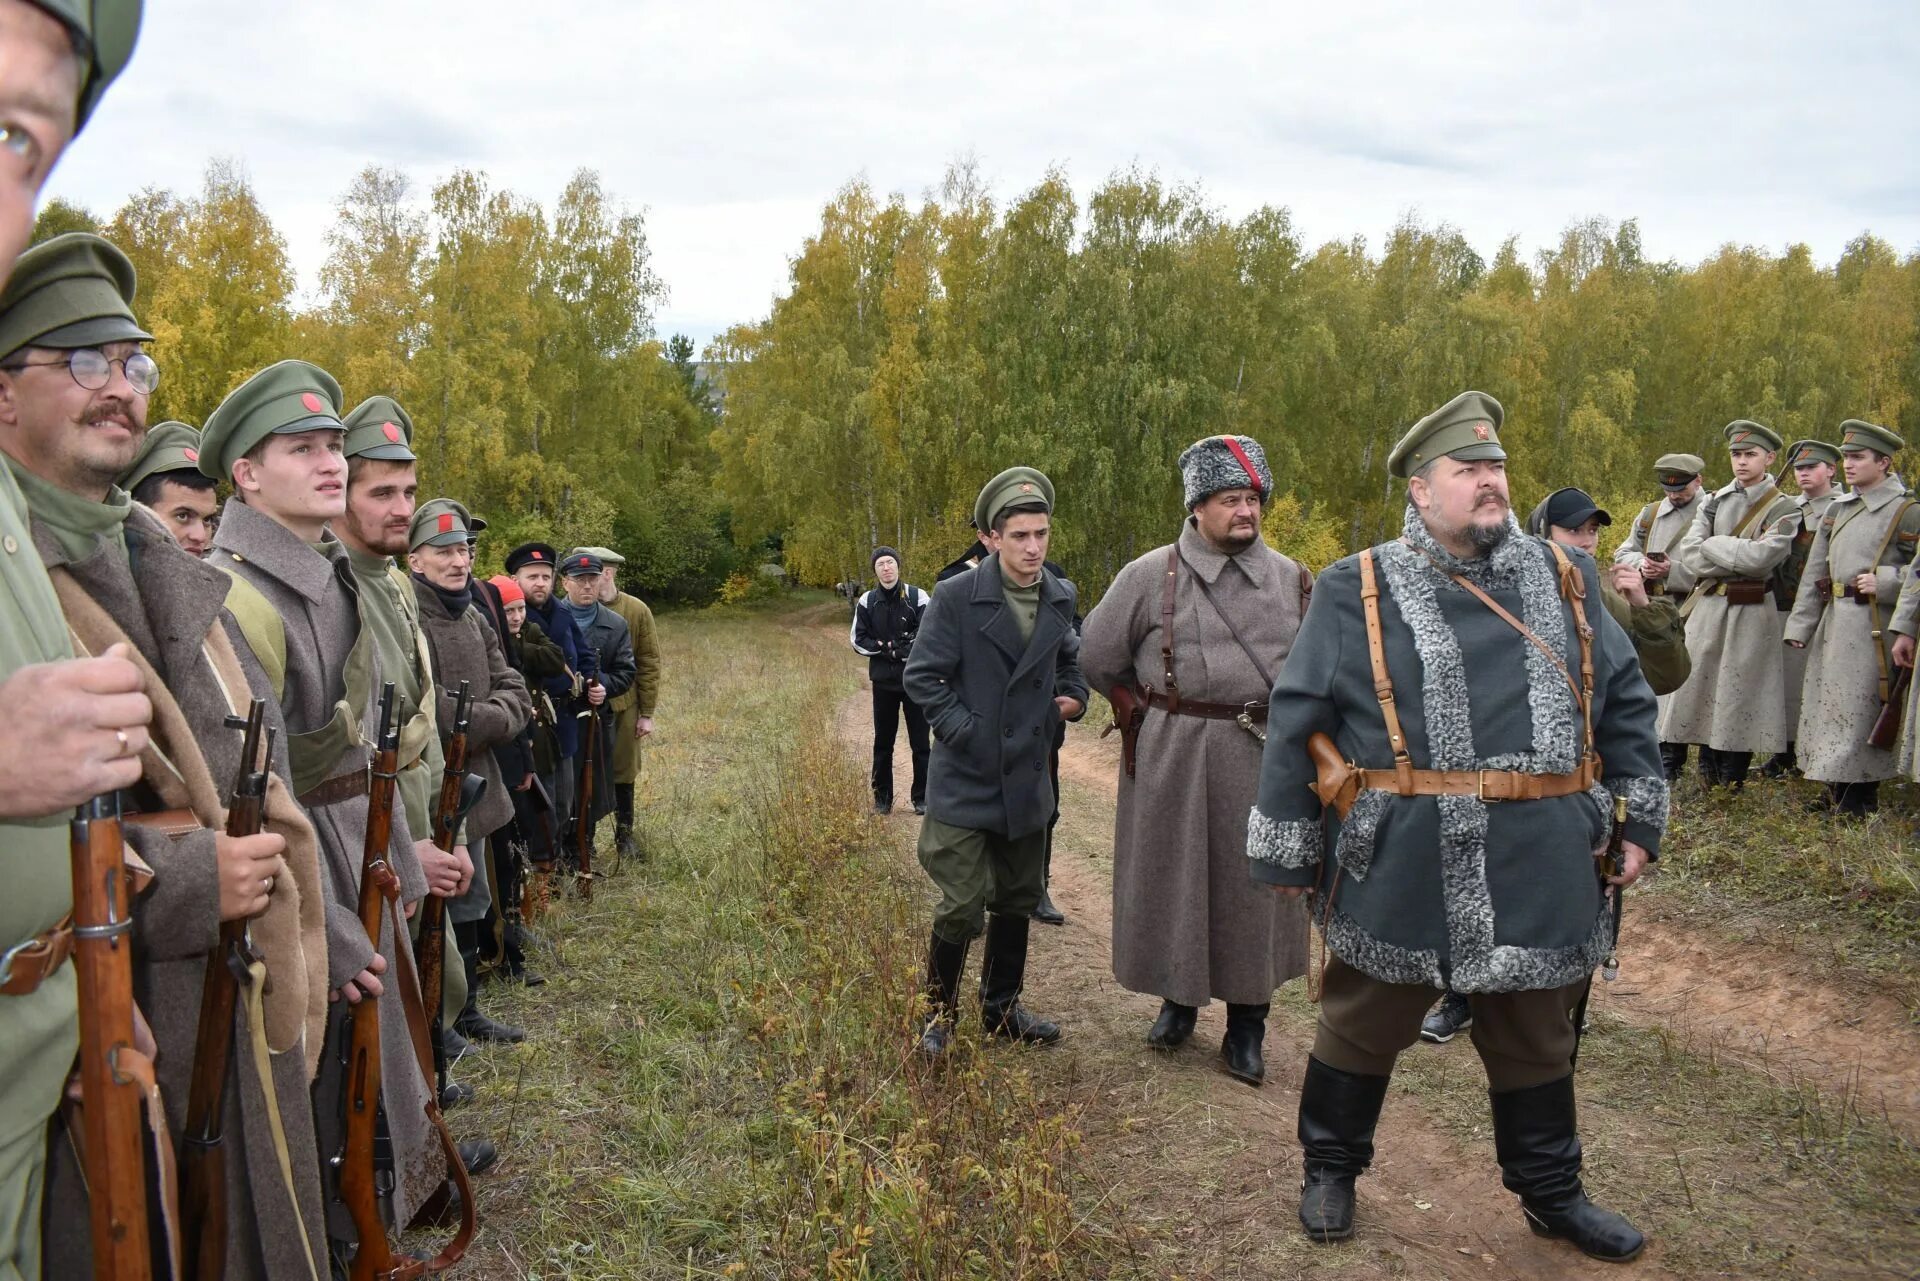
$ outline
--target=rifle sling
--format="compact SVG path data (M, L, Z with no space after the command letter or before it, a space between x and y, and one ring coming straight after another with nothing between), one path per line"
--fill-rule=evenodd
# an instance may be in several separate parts
M286 1133L278 1102L272 1070L272 1054L267 1037L264 1002L267 973L265 963L256 958L249 965L250 980L244 985L246 1020L249 1028L255 1073L260 1084L271 1138L282 1183L287 1192L310 1281L320 1281L319 1270L312 1257L311 1240L301 1212Z

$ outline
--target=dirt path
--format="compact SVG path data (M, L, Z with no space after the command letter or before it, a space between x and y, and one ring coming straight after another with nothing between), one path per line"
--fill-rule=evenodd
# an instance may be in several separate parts
M1617 1278L1618 1270L1532 1236L1499 1179L1488 1137L1467 1145L1433 1124L1416 1094L1396 1088L1383 1113L1381 1153L1359 1188L1358 1232L1354 1245L1328 1251L1305 1241L1295 1222L1300 1155L1295 1134L1298 1075L1310 1045L1310 1035L1271 1025L1266 1044L1270 1083L1257 1091L1233 1081L1215 1067L1225 1012L1217 1003L1202 1012L1193 1041L1174 1054L1159 1054L1143 1042L1159 1001L1120 989L1110 976L1112 772L1098 743L1076 742L1063 757L1064 818L1057 835L1052 894L1069 919L1058 931L1036 927L1028 994L1034 1009L1063 1018L1069 1034L1055 1051L1034 1058L1036 1072L1062 1086L1078 1107L1086 1158L1109 1184L1124 1221L1150 1226L1185 1243L1165 1275L1246 1279L1319 1272L1342 1277ZM869 711L864 695L844 704L838 719L841 736L857 753L870 750ZM905 797L910 770L903 735L895 765L895 795ZM1657 1242L1635 1271L1640 1277L1666 1277ZM913 816L895 811L903 853L911 850Z

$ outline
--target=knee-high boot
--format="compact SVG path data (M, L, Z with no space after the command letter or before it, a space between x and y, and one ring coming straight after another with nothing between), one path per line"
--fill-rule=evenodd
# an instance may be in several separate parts
M1309 1236L1323 1244L1352 1236L1356 1178L1368 1168L1374 1155L1374 1134L1390 1078L1353 1073L1331 1067L1310 1055L1301 1094L1297 1133L1303 1149L1303 1187L1298 1219Z
M934 933L930 941L924 990L928 1000L929 1016L920 1040L921 1051L931 1057L939 1057L948 1049L957 1018L959 986L969 946L969 941L951 942Z
M1056 1024L1029 1014L1019 1003L1027 957L1030 920L1025 917L992 912L988 917L980 990L983 1020L987 1033L1023 1042L1049 1044L1058 1040L1062 1032Z
M1539 1235L1566 1239L1590 1257L1622 1263L1639 1256L1646 1238L1622 1216L1594 1205L1586 1196L1579 1176L1583 1156L1576 1129L1576 1108L1573 1075L1523 1090L1491 1094L1496 1150L1506 1187L1520 1196L1529 1227Z

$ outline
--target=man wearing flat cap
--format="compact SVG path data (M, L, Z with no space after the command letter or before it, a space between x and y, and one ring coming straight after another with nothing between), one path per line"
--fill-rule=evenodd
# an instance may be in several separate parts
M1654 731L1655 704L1626 633L1599 607L1600 577L1590 556L1523 534L1510 511L1498 402L1470 390L1413 425L1389 456L1388 471L1408 486L1403 535L1327 568L1273 692L1257 804L1249 822L1248 851L1253 879L1307 900L1327 945L1318 1028L1302 1087L1299 1119L1305 1174L1299 1219L1316 1242L1352 1234L1355 1180L1372 1161L1374 1132L1397 1055L1417 1039L1423 1014L1446 987L1466 994L1473 1007L1472 1038L1489 1078L1496 1157L1534 1232L1567 1240L1592 1257L1623 1261L1641 1252L1643 1236L1622 1218L1589 1202L1581 1183L1572 1071L1583 992L1609 944L1609 915L1592 854L1608 839L1613 795L1627 798L1624 871L1614 883L1630 884L1655 854L1667 819L1667 792Z
M635 792L642 765L641 745L653 732L653 719L660 689L661 655L652 609L636 596L618 588L618 573L626 564L624 556L604 547L576 548L599 557L604 565L598 601L627 623L636 670L634 681L626 691L608 701L614 715L612 768L611 773L615 796L616 845L622 856L645 857L645 851L635 841Z
M193 556L205 556L217 528L219 503L216 483L198 470L199 431L184 423L170 420L149 429L138 454L117 482L135 501L151 510L183 549Z
M1052 481L1032 467L1016 466L990 479L976 500L974 517L990 552L980 564L943 583L926 611L902 678L908 696L922 707L935 737L918 859L940 892L929 949L926 989L932 1008L920 1045L934 1057L946 1052L957 1015L958 989L970 941L986 931L980 990L983 1021L988 1034L1031 1043L1052 1043L1061 1035L1057 1025L1029 1014L1019 1003L1026 965L1031 914L1040 900L1048 823L1057 806L1047 763L1056 726L1084 714L1088 688L1078 666L1079 639L1073 628L1076 591L1044 568L1055 497Z
M1633 567L1643 576L1648 596L1684 601L1693 586L1693 575L1673 558L1697 511L1705 463L1699 456L1686 453L1670 453L1658 457L1652 470L1665 496L1641 508L1614 554L1614 562ZM1668 780L1673 781L1685 766L1689 750L1686 743L1663 743L1661 749Z
M374 628L362 620L359 588L347 550L330 529L345 518L347 474L339 385L328 373L305 361L285 360L255 373L225 398L204 424L200 462L203 472L233 483L209 560L230 577L226 601L235 640L264 666L287 723L286 741L295 791L319 834L325 885L329 1003L326 1041L337 1050L321 1054L313 1098L320 1153L329 1157L341 1149L346 1081L337 1045L351 1008L367 998L379 1001L383 1062L382 1099L394 1151L391 1221L408 1223L444 1177L444 1166L426 1114L431 1085L417 1065L394 967L398 948L410 948L406 930L384 915L377 947L356 915L367 827L370 752L379 735L379 689L388 680ZM404 805L395 804L388 853L405 905L416 903L428 890ZM343 1201L327 1197L327 1235L338 1253L357 1238ZM410 739L434 729L418 717L406 723L401 752L419 749Z
M66 821L77 804L136 781L151 707L129 653L118 649L76 660L48 574L34 554L26 504L8 469L0 467L0 704L8 708L13 751L0 750L0 844L10 852L9 894L0 915L0 952L12 958L0 996L11 1033L0 1046L0 1078L9 1082L0 1109L0 1272L35 1278L42 1273L41 1220L47 1120L57 1107L78 1043L75 971L64 961L71 938L65 920L71 907ZM0 132L15 160L0 173L0 287L30 239L38 198L57 161L132 52L142 10L137 0L90 4L77 0L0 0Z
M605 564L591 552L575 551L560 565L567 598L559 604L581 638L581 673L586 680L575 710L599 709L597 737L588 736L583 725L573 772L581 787L568 836L576 861L580 854L577 839L581 807L585 807L589 841L602 818L615 810L611 764L613 752L614 718L607 704L630 690L637 672L628 626L620 616L599 603ZM585 795L585 765L589 751L593 754L593 794Z
M1311 594L1311 574L1261 540L1261 517L1273 494L1274 480L1263 447L1249 436L1212 436L1192 444L1179 458L1186 516L1175 543L1156 548L1124 567L1084 623L1080 662L1090 687L1108 692L1118 720L1129 701L1142 710L1119 781L1113 864L1113 972L1123 988L1162 996L1162 1007L1146 1039L1159 1049L1174 1050L1192 1035L1199 1008L1218 998L1227 1005L1222 1057L1228 1074L1255 1086L1264 1080L1263 1038L1272 992L1306 968L1307 922L1301 904L1256 887L1246 875L1246 820L1259 783L1260 747L1272 684L1287 658Z
M1840 449L1850 492L1834 498L1820 517L1784 636L1789 650L1805 656L1804 694L1798 702L1798 750L1803 776L1825 785L1827 807L1837 816L1858 820L1878 809L1878 783L1900 774L1893 742L1878 748L1867 741L1883 708L1894 698L1893 682L1903 655L1911 662L1911 640L1901 647L1901 624L1911 629L1913 618L1897 618L1903 583L1920 542L1920 505L1894 472L1894 459L1904 440L1887 428L1857 419L1842 423Z
M1744 787L1755 751L1769 755L1786 749L1795 731L1786 721L1787 705L1783 596L1779 571L1787 564L1800 529L1801 511L1779 488L1770 470L1783 441L1770 427L1740 419L1724 428L1734 479L1702 502L1676 558L1696 579L1683 610L1693 674L1667 701L1660 716L1661 741L1700 744L1700 773L1704 786Z
M240 660L220 623L225 577L180 549L159 522L115 483L142 445L148 397L158 378L131 312L133 272L117 249L94 235L76 234L52 239L25 254L0 303L0 449L32 507L34 544L56 587L68 626L90 653L127 649L158 712L140 780L121 793L128 813L187 810L197 823L179 831L130 822L126 838L156 876L135 902L135 983L159 1050L154 1067L165 1092L184 1099L194 1060L209 946L222 922L246 920L274 992L238 1014L235 1043L250 1044L255 1020L277 1056L268 1079L260 1079L250 1057L236 1069L252 1085L232 1095L225 1123L234 1140L228 1194L238 1209L226 1241L234 1275L266 1276L274 1266L306 1266L322 1243L300 1231L295 1214L320 1213L320 1188L307 1087L310 1054L317 1055L323 1009L324 933L315 837L281 773L270 786L263 834L237 839L224 834L223 793L240 764L240 743L225 718L247 712L249 691L266 689L264 673ZM92 1270L85 1183L67 1135L55 1133L47 1178L46 1274L87 1276ZM281 1176L264 1096L302 1133L290 1142L303 1159L290 1186ZM275 1234L271 1243L259 1240L261 1223Z
M1801 515L1801 527L1795 538L1782 576L1797 586L1804 577L1814 539L1825 513L1837 495L1833 480L1838 476L1841 458L1839 449L1822 441L1808 439L1795 442L1785 450L1783 470L1791 476L1799 492L1793 500ZM1788 727L1797 731L1801 710L1809 650L1789 644L1785 657ZM1786 749L1773 755L1758 771L1764 777L1777 780L1798 768L1796 744L1790 741Z

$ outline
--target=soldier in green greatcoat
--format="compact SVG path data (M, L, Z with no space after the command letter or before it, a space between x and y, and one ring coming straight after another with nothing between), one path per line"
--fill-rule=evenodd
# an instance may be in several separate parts
M77 1048L76 989L65 927L71 899L65 818L74 805L138 780L151 710L135 666L120 652L75 662L57 601L31 541L25 500L10 475L0 477L0 704L8 709L10 733L0 740L0 851L8 870L8 891L0 908L0 1079L7 1083L0 1100L0 1281L39 1277L46 1121L56 1108ZM142 10L138 0L0 0L0 137L8 160L0 168L0 286L30 237L37 198L57 159L132 54Z

